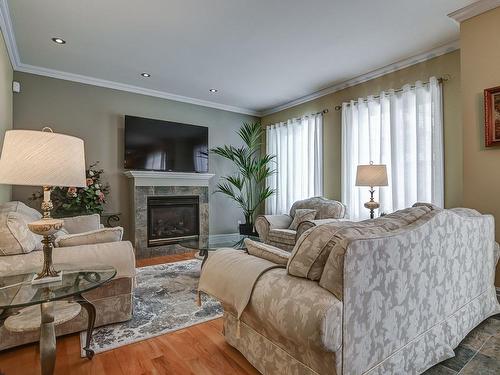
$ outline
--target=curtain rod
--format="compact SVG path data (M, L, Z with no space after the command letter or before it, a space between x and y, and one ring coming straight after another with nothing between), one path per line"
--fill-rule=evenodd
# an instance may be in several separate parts
M438 82L441 83L445 82L451 79L451 77L449 74L445 74L444 76L437 79ZM335 107L336 112L337 111L342 109L342 105L338 105L336 106ZM399 88L401 89L393 90L393 92L400 92L404 90L403 88ZM375 99L381 98L380 97L380 95L377 95L372 97ZM424 85L426 85L430 83L429 81L421 83ZM410 88L415 88L415 85L411 85ZM356 103L359 101L355 100L354 103ZM347 105L350 105L350 103L347 103Z
M327 113L330 111L327 109L323 109L323 110L318 112L305 115L298 117L293 117L292 119L300 120L305 117L316 115L322 115ZM267 124L266 127L269 126L277 124L275 123L271 124Z

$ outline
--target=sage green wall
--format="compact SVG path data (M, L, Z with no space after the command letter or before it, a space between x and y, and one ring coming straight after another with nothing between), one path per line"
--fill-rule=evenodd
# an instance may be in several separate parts
M216 109L88 85L24 73L15 72L14 78L21 82L22 91L14 96L14 127L18 129L40 129L44 126L50 126L57 132L69 134L82 138L85 142L86 160L88 164L98 160L105 171L105 178L111 185L111 197L106 210L123 212L123 217L121 223L127 230L130 225L130 200L127 179L123 174L124 136L123 131L125 114L206 126L209 127L209 147L225 144L241 144L236 133L243 121L256 120L253 117ZM210 233L237 233L237 221L244 219L238 208L225 197L216 194L210 196ZM212 193L219 176L233 171L229 163L210 155L209 164L210 173L215 173L208 190ZM25 201L35 188L15 186L13 190L13 199Z
M324 192L327 197L339 200L341 199L341 113L333 108L342 102L377 94L383 90L400 88L405 84L420 80L427 81L430 76L441 77L446 74L450 75L451 79L444 83L443 90L444 122L445 164L445 207L453 207L462 205L463 197L463 175L462 126L460 94L460 51L455 51L385 75L375 79L339 91L282 111L263 117L262 120L263 126L306 114L328 109L328 113L324 115Z
M5 131L12 128L13 95L12 90L13 71L7 51L3 36L0 39L0 151L2 146ZM1 203L11 200L11 186L5 185L0 185L0 203Z

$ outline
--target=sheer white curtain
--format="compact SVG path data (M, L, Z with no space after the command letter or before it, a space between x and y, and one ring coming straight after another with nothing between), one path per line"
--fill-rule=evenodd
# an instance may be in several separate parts
M276 189L276 193L266 201L266 214L277 214L288 213L293 203L298 200L310 197L322 195L323 183L322 119L322 114L306 116L299 119L294 119L268 126L266 131L267 153L276 155L276 173L266 180L269 187Z
M443 140L442 101L441 84L433 76L426 85L419 81L413 86L407 85L399 92L389 91L380 93L379 98L370 97L342 104L342 201L347 205L349 217L353 219L363 219L368 217L369 211L362 205L369 200L369 189L355 186L356 169L358 164L369 164L370 160L377 164L387 164L389 186L376 188L378 196L374 198L380 202L380 212L390 212L411 206L417 201L430 202L442 207L444 203Z

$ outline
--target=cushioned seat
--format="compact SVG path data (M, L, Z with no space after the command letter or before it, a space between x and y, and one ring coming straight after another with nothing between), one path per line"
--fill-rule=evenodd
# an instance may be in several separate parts
M293 246L295 243L296 230L286 229L271 229L269 232L268 237L269 241L275 243L280 243L289 245Z

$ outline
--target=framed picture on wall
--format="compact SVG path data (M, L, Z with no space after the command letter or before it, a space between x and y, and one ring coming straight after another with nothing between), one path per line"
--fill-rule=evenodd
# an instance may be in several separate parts
M498 145L500 145L500 86L495 87L484 90L484 103L485 125L485 146L488 147Z

